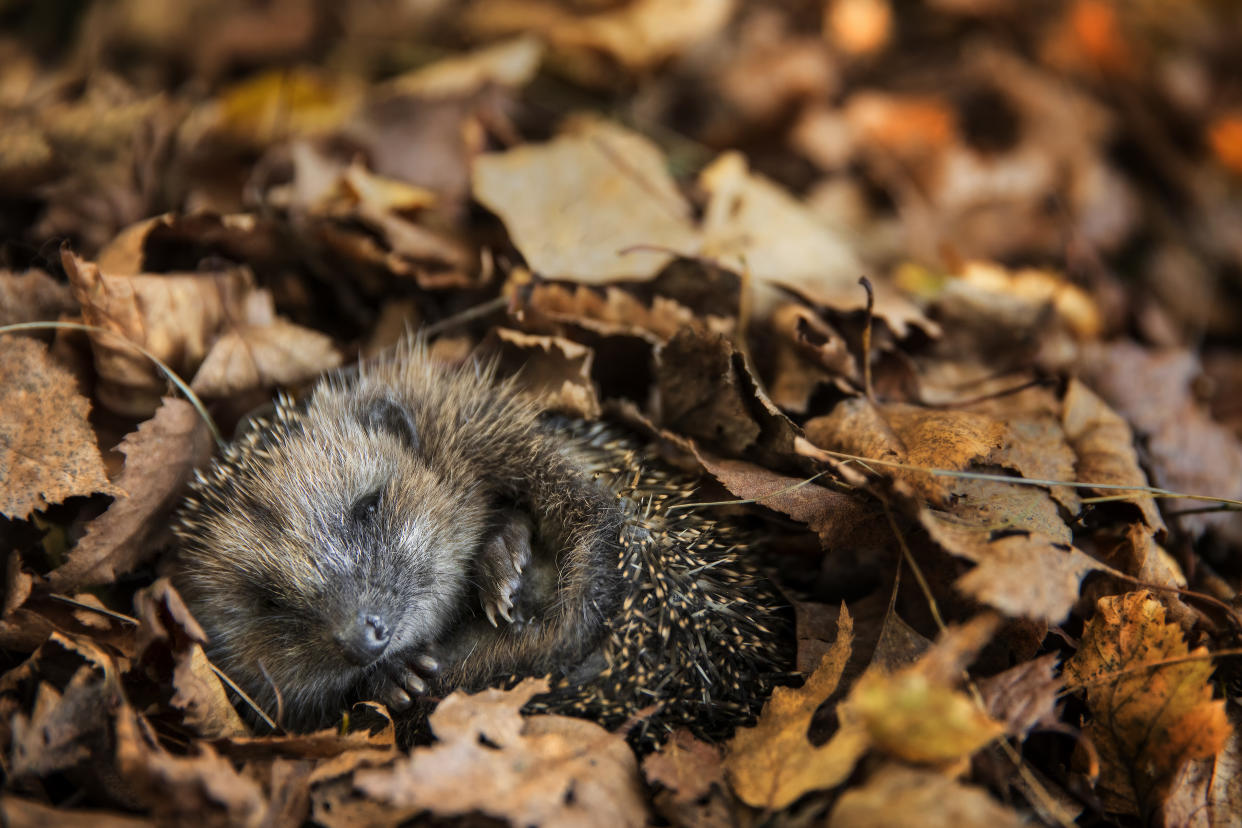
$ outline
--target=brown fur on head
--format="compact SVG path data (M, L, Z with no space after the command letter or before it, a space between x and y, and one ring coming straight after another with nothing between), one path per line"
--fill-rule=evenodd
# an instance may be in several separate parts
M196 478L175 528L181 541L173 579L207 633L212 660L271 712L282 706L286 725L298 729L324 723L346 704L373 691L387 664L431 646L466 610L472 559L495 522L498 505L525 502L532 458L540 454L536 410L505 384L495 386L489 370L472 365L460 370L437 366L416 343L380 366L361 370L356 378L324 380L301 407L282 400L271 422L260 422ZM363 666L340 641L360 615L382 619L389 639L381 657Z

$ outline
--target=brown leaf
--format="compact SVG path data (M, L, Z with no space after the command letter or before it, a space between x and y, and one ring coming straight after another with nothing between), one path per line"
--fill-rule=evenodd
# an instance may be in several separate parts
M844 726L828 743L818 748L812 747L807 732L815 711L835 691L852 649L853 620L844 606L840 613L836 641L801 689L777 687L766 704L755 727L740 729L730 742L725 762L725 769L733 789L741 799L752 806L773 809L786 807L807 792L836 786L846 778L867 748L866 735L860 728Z
M908 768L895 764L887 764L870 777L864 785L844 791L826 822L829 828L873 828L914 823L931 828L987 828L1000 827L1017 828L1027 823L1016 812L999 804L981 789L964 785L938 772Z
M859 396L839 403L830 414L807 422L807 437L819 446L871 458L905 463L916 468L877 467L913 502L907 504L935 542L949 552L978 564L956 583L960 590L1010 615L1058 622L1068 614L1078 597L1081 581L1088 573L1108 568L1070 545L1072 534L1050 492L1042 487L932 475L920 469L997 471L993 463L1004 467L1041 468L1023 458L1021 450L1011 462L1008 450L1023 443L1004 422L979 412L931 409L904 404L875 405Z
M724 336L686 328L658 350L656 372L662 423L675 431L720 447L726 454L741 455L750 451L766 459L792 457L799 429L766 398L737 349Z
M713 785L724 785L725 781L721 754L718 748L695 738L688 730L677 730L659 751L648 756L643 760L642 769L648 782L662 785L673 793L673 802L685 805L699 799L709 793Z
M148 417L157 407L168 383L165 377L150 360L125 344L126 339L146 348L183 376L191 375L208 351L217 333L233 319L244 318L243 298L254 289L252 276L242 267L211 274L112 274L65 251L61 258L83 312L84 321L115 335L91 334L100 384L96 392L101 403L111 410L135 416Z
M9 828L40 828L53 825L63 828L148 828L157 824L150 819L121 815L117 813L98 810L73 810L54 807L11 795L0 796L0 822Z
M1056 721L1055 708L1063 682L1056 674L1058 654L1052 653L1019 665L977 683L990 715L1005 724L1007 732L1023 738L1033 729Z
M122 706L115 715L116 756L120 772L129 784L131 793L141 801L161 824L182 824L244 826L261 826L268 810L267 801L259 784L248 775L240 772L204 742L195 742L195 751L188 755L174 755L161 748L138 715L129 706Z
M1168 794L1161 805L1163 824L1171 826L1193 826L1197 828L1223 828L1235 822L1238 814L1242 812L1242 739L1235 724L1223 749L1213 757L1190 761L1185 764L1171 786Z
M542 36L556 50L567 54L572 59L569 66L577 66L581 80L603 82L611 80L606 68L588 61L594 52L603 52L630 72L642 71L678 54L719 31L728 20L734 4L729 0L634 0L617 6L598 7L595 13L582 14L546 0L482 0L471 5L465 19L468 28L484 36L529 32Z
M752 463L719 457L695 448L694 453L701 465L736 497L755 501L764 506L782 513L807 526L818 535L824 548L847 541L853 533L874 517L872 512L864 506L860 499L799 479L772 472Z
M197 411L184 400L166 398L153 417L124 439L118 448L126 457L125 465L115 484L127 493L117 497L106 512L91 522L84 537L71 549L65 562L47 576L53 590L66 591L110 582L144 562L152 553L151 538L165 528L162 522L183 492L183 487L195 468L207 461L212 449L210 434Z
M249 732L229 700L223 684L212 669L203 648L207 636L190 614L182 599L165 577L135 595L135 606L142 623L138 631L139 661L149 666L157 685L166 683L167 663L172 661L171 706L182 712L186 724L203 737L210 739L246 736Z
M581 121L548 144L522 146L503 153L480 155L473 163L473 192L476 199L499 215L533 272L545 278L596 284L623 279L650 279L674 257L665 250L693 253L698 249L697 235L689 219L689 208L666 169L662 152L644 137L606 122ZM662 250L622 251L639 245Z
M30 668L30 679L38 684L30 712L17 712L11 721L12 741L9 757L9 772L18 777L28 774L42 776L74 767L91 758L101 758L107 742L108 713L123 699L117 668L110 656L88 640L57 635L53 635L27 663ZM65 683L54 686L49 679L54 675Z
M31 269L21 274L0 269L0 326L32 321L55 320L60 314L70 312L77 306L68 286L57 281L43 271Z
M545 48L537 38L526 35L490 45L484 48L439 60L431 64L394 77L381 86L382 93L412 95L427 98L462 97L473 94L490 85L524 87L536 74Z
M258 737L237 735L216 739L212 745L223 754L235 760L261 760L283 757L314 759L329 759L365 756L371 765L379 762L381 757L396 757L396 728L385 707L375 702L358 702L348 713L348 729L343 732L342 725L304 734L269 735ZM333 772L327 762L316 765L317 779Z
M425 810L444 817L476 811L523 825L645 825L646 814L636 760L623 739L590 722L558 716L521 717L520 708L546 686L546 682L528 679L511 691L487 690L472 697L458 691L441 702L429 719L438 741L431 747L416 748L390 768L358 772L354 785L369 796L410 812Z
M108 481L92 427L87 420L90 403L78 394L74 377L54 362L41 344L23 336L0 336L0 411L6 412L0 420L0 514L19 519L72 497L96 493L119 494L120 490Z
M758 289L756 307L758 317L766 317L781 294L774 287L790 289L814 303L840 311L861 310L867 305L867 295L858 283L859 276L867 271L850 241L821 221L794 197L772 182L749 171L743 157L737 153L725 153L700 174L699 185L710 194L703 221L703 254L723 261L738 272L751 274ZM939 328L887 284L872 277L876 292L875 314L903 337L913 325L935 335Z
M560 337L533 336L509 329L496 328L492 335L501 353L502 365L506 374L516 373L521 386L540 400L547 409L590 420L599 418L601 410L591 375L594 353L590 348Z
M1226 718L1224 700L1213 700L1211 677L1214 669L1205 647L1189 651L1179 626L1165 622L1166 609L1145 590L1101 598L1076 654L1066 665L1064 677L1069 685L1085 688L1093 720L1088 730L1100 755L1101 774L1096 786L1109 810L1135 814L1148 813L1162 802L1173 780L1189 761L1216 756L1225 746L1232 730ZM1149 667L1159 661L1202 655L1200 659Z
M194 391L204 396L227 396L251 389L293 384L311 379L339 365L342 358L329 337L279 318L271 318L264 323L238 325L218 338L202 361L190 384ZM270 303L270 297L264 294L265 301Z

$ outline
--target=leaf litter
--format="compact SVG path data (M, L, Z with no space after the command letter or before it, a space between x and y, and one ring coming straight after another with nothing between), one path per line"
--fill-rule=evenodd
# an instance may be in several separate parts
M706 1L355 3L330 12L309 0L186 2L174 12L140 2L79 4L61 20L16 8L6 18L0 98L0 325L66 322L64 329L0 333L0 536L4 557L0 693L5 823L327 825L494 820L518 825L820 823L833 825L1236 824L1242 809L1238 784L1239 593L1240 342L1242 100L1231 82L1239 38L1229 5L1198 1L1170 10L1105 0L933 2L899 10L890 0L829 0L806 7ZM437 700L423 743L408 745L382 704L360 700L334 728L308 734L273 732L277 711L256 711L206 659L204 633L162 574L171 546L166 523L188 477L212 449L211 430L189 403L173 398L156 357L184 379L228 433L279 390L296 395L317 376L392 345L407 328L425 327L437 359L492 354L546 410L622 422L703 481L702 500L746 516L761 559L796 612L799 677L774 691L758 720L716 745L681 732L644 757L592 721L520 714L538 682Z

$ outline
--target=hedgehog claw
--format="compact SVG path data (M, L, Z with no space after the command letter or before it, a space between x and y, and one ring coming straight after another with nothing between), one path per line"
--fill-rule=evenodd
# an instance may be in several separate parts
M498 615L508 623L514 623L515 596L522 584L522 574L531 557L531 523L526 517L516 513L511 516L501 531L486 544L478 561L480 575L482 607L492 627L499 627Z

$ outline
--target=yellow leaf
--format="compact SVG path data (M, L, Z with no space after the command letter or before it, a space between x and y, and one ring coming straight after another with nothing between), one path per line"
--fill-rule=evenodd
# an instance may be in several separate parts
M840 616L837 637L815 671L801 688L777 688L765 706L756 726L739 730L730 744L725 768L733 788L740 798L752 806L777 809L787 806L806 792L834 786L846 778L867 746L866 735L859 728L843 728L824 746L815 749L806 736L814 712L836 688L852 649L853 620L843 605Z
M1185 657L1208 654L1203 647L1190 653L1178 625L1166 623L1164 606L1144 590L1100 599L1096 615L1087 626L1078 653L1066 664L1067 683L1086 687L1088 707L1094 717L1089 732L1099 752L1101 773L1097 787L1109 809L1141 815L1159 803L1174 776L1190 760L1214 756L1222 749L1230 733L1223 700L1214 700L1209 680L1214 669L1208 658L1149 667L1143 666Z
M874 671L868 673L859 680L846 703L852 714L858 717L877 749L911 762L938 763L967 757L1003 733L1003 726L989 716L965 693L935 682L921 673L916 666L891 674Z

